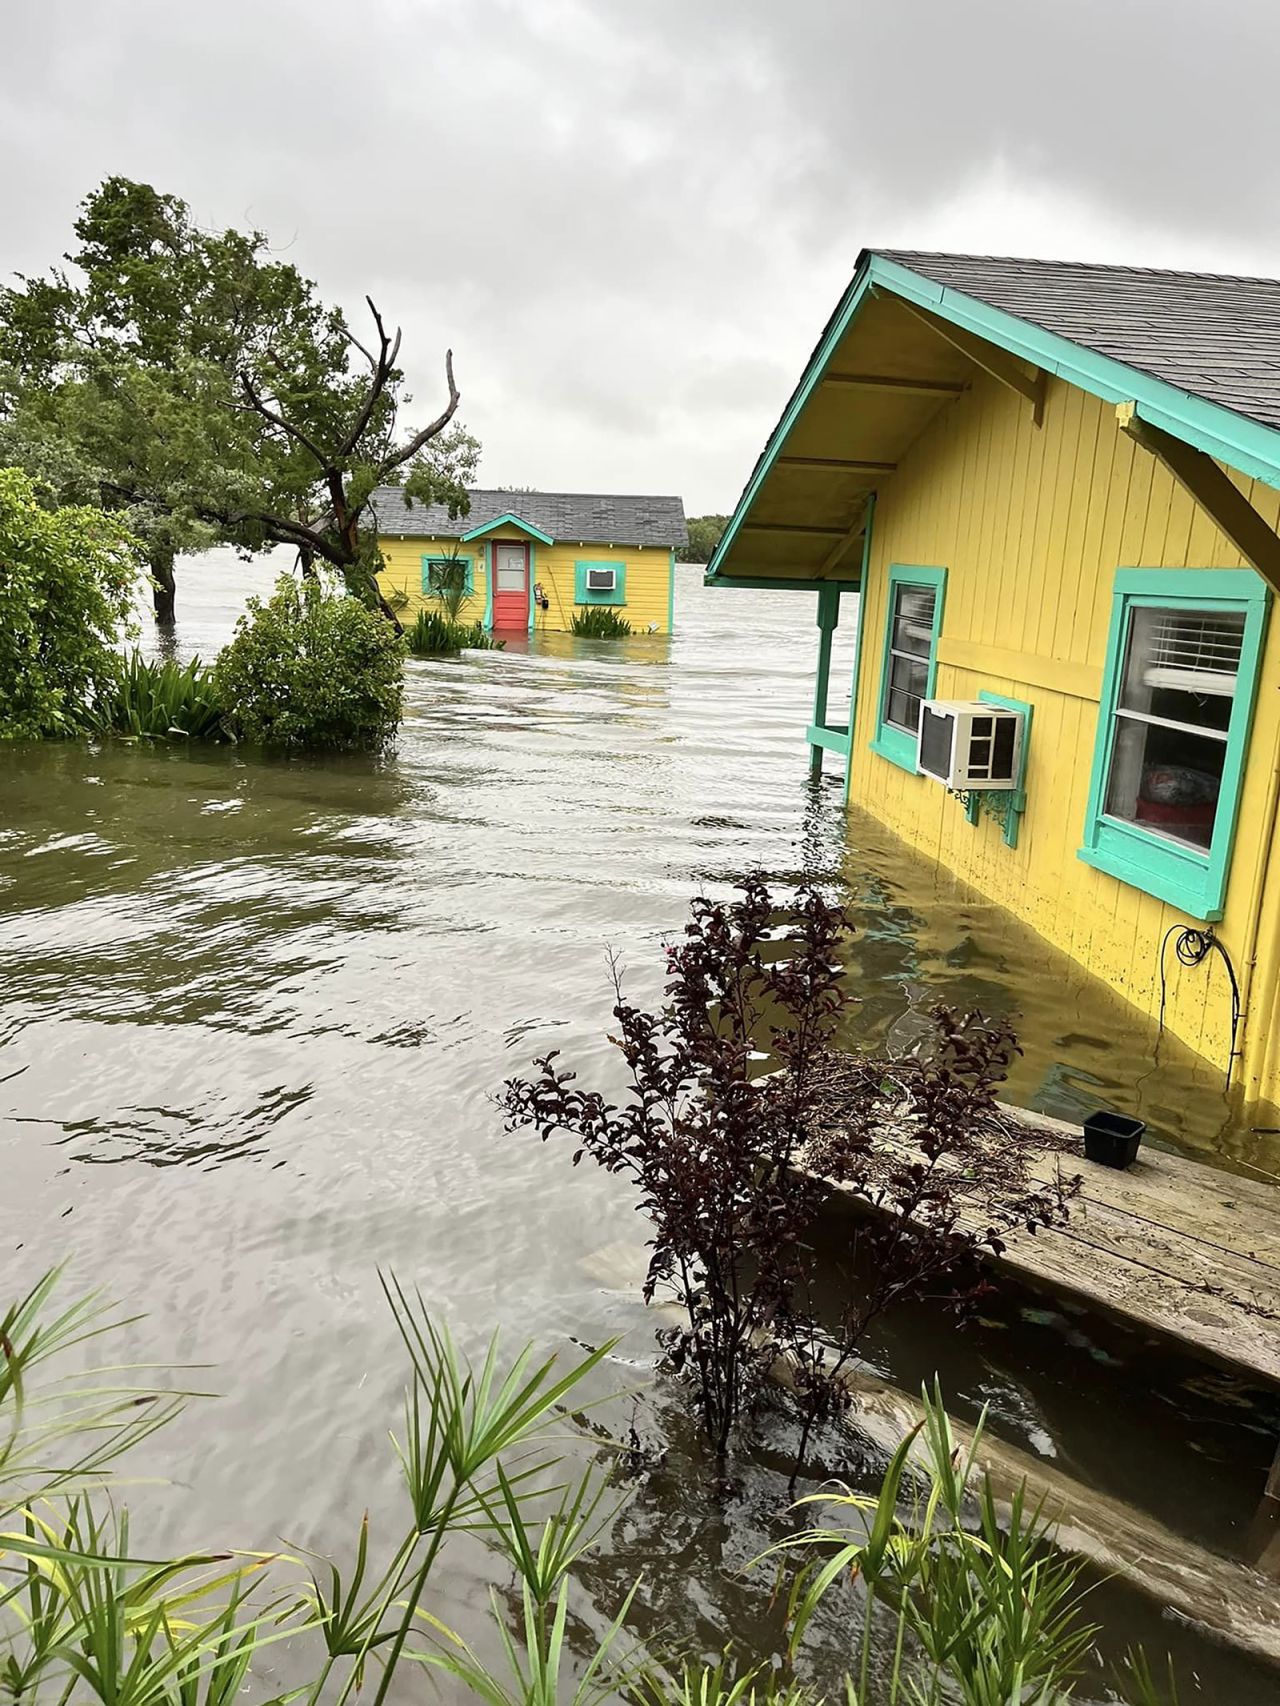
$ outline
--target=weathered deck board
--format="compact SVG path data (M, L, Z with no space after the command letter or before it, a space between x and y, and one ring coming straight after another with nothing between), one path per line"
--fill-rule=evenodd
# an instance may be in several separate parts
M1083 1183L1064 1228L1012 1233L999 1264L1042 1288L1072 1295L1142 1331L1177 1341L1190 1351L1272 1384L1280 1385L1280 1188L1237 1177L1147 1146L1131 1169L1120 1173L1071 1156L1045 1155L1031 1171L1046 1180L1059 1164L1064 1175L1081 1174ZM1036 1115L1034 1123L1068 1141L1077 1138L1074 1129ZM984 1218L976 1200L973 1221Z
M1272 1265L1280 1272L1280 1187L1243 1176L1233 1175L1174 1154L1143 1147L1133 1168L1118 1172L1063 1158L1064 1170L1080 1172L1084 1178L1083 1197L1160 1221L1177 1224L1187 1237ZM1046 1116L1010 1108L1021 1121L1056 1136L1076 1136L1074 1129Z
M987 1432L982 1439L977 1460L1004 1512L1021 1488L1030 1507L1040 1507L1062 1549L1092 1561L1101 1571L1121 1578L1162 1606L1167 1606L1225 1642L1280 1666L1280 1589L1274 1579L1247 1563L1215 1554L1167 1528L1155 1517L1072 1477L1069 1473ZM855 1400L854 1428L889 1454L924 1415L919 1400L885 1383L862 1369L843 1377ZM974 1430L951 1417L951 1426L957 1442L969 1449ZM780 1362L778 1377L789 1381L791 1369Z

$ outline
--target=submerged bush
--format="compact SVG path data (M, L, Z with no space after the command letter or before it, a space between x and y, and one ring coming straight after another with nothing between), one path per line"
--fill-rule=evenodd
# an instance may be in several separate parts
M182 737L200 740L227 739L226 721L216 688L214 670L201 664L197 657L184 666L172 659L152 660L135 651L122 662L93 722L97 731L151 739Z
M410 653L416 656L453 655L464 649L503 649L504 643L487 632L480 621L465 623L455 620L440 610L420 609L413 627L405 629L405 639Z
M376 748L388 742L395 733L402 707L404 639L388 620L349 595L328 592L315 582L296 583L285 576L268 602L252 598L232 640L217 658L214 671L215 692L236 734L246 742L298 750Z
M841 1376L879 1317L906 1301L930 1299L962 1313L984 1293L983 1255L1001 1250L1003 1229L1054 1224L1066 1217L1062 1188L1030 1182L1016 1144L991 1111L1016 1044L1006 1026L936 1008L935 1054L913 1071L857 1059L846 1072L831 1051L841 1014L850 1000L839 945L851 926L846 913L806 884L788 909L777 904L762 879L753 877L725 904L697 897L680 943L667 949L667 1004L656 1014L628 1003L615 979L613 1043L625 1060L628 1095L619 1103L580 1087L555 1050L537 1060L534 1078L509 1080L503 1098L510 1126L573 1139L575 1155L632 1180L652 1229L645 1300L662 1292L680 1304L680 1323L659 1330L668 1363L689 1385L707 1437L719 1453L766 1389L779 1355L792 1360L802 1462L811 1427L839 1412L848 1398ZM848 1274L837 1273L848 1301L831 1335L818 1329L814 1300L820 1288L814 1234L832 1178L868 1208L850 1238ZM977 1172L988 1186L983 1219L971 1224L962 1183ZM761 1074L764 1051L782 1070Z
M119 665L114 646L131 613L131 594L140 570L139 546L129 533L100 510L90 507L44 510L37 501L32 481L18 469L0 469L0 739L74 735L92 719Z
M615 608L605 605L597 605L575 610L571 620L571 633L586 637L612 638L629 636L633 632L630 622L618 614Z

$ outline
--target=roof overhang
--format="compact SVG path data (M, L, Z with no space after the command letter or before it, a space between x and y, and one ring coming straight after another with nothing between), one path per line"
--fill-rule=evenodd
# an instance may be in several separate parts
M928 278L882 256L866 251L755 468L706 572L707 585L781 586L798 590L859 580L858 558L874 498L917 436L985 370L1024 395L1039 417L1045 374L1052 374L1112 404L1133 403L1141 419L1245 474L1280 489L1280 433Z
M553 538L532 524L511 513L507 513L461 534L461 542L468 542L482 538L502 528L514 528L521 531L545 545L550 546L555 542Z

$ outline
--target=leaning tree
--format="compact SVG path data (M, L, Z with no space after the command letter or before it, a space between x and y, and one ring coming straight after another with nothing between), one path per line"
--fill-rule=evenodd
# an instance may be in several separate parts
M450 358L446 359L447 401L433 420L417 431L399 428L399 410L410 402L398 364L401 340L369 301L375 334L368 347L294 266L273 259L264 233L203 230L182 200L120 177L106 180L82 205L67 266L0 291L0 458L23 466L54 502L81 497L87 480L104 508L121 511L148 551L160 621L174 616L174 556L221 541L249 553L280 543L296 548L305 568L324 561L339 572L353 594L378 605L376 531L369 524L371 494L378 484L403 483L411 499L445 502L453 514L464 513L479 446L454 420L459 400Z

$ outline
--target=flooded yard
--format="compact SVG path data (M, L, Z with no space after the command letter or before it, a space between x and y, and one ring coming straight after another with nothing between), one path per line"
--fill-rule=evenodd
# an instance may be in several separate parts
M786 1521L785 1441L765 1428L726 1500L687 1466L694 1446L676 1400L653 1373L653 1328L639 1297L645 1238L625 1186L526 1136L505 1136L494 1093L537 1054L558 1046L597 1084L615 1084L608 954L616 954L631 993L659 998L662 942L680 928L694 892L722 894L746 871L822 878L840 888L857 918L848 1041L908 1047L937 998L1012 1014L1024 1047L1011 1098L1070 1119L1101 1104L1139 1112L1155 1142L1255 1172L1278 1171L1274 1139L1225 1102L1218 1067L1196 1060L1068 963L857 814L846 820L834 766L812 787L801 737L811 694L813 628L772 614L791 594L707 592L689 567L679 571L675 638L593 643L555 635L496 654L408 664L407 713L396 752L384 759L262 760L231 750L45 744L0 751L0 1121L0 1275L6 1295L54 1260L150 1318L130 1334L138 1354L211 1366L191 1382L221 1396L196 1405L151 1457L172 1486L146 1494L166 1543L335 1545L395 1493L386 1429L397 1421L402 1369L376 1275L382 1267L413 1283L472 1351L496 1328L549 1349L622 1335L607 1390L637 1390L604 1418L622 1432L634 1421L650 1468L584 1576L602 1625L643 1570L635 1622L705 1647L767 1648L778 1628L766 1573L736 1574ZM893 1318L872 1348L877 1373L912 1391L937 1370L957 1416L990 1406L996 1435L1151 1515L1171 1540L1239 1555L1271 1448L1275 1417L1255 1394L1043 1300L1011 1293L962 1334L920 1309ZM1120 1640L1175 1650L1184 1680L1240 1706L1275 1698L1273 1678L1114 1584L1098 1592ZM246 590L270 578L225 556L182 566L178 647L210 657L228 635ZM881 1458L856 1436L820 1467L874 1480ZM479 1564L456 1578L445 1614L474 1632ZM849 680L851 630L832 681Z

